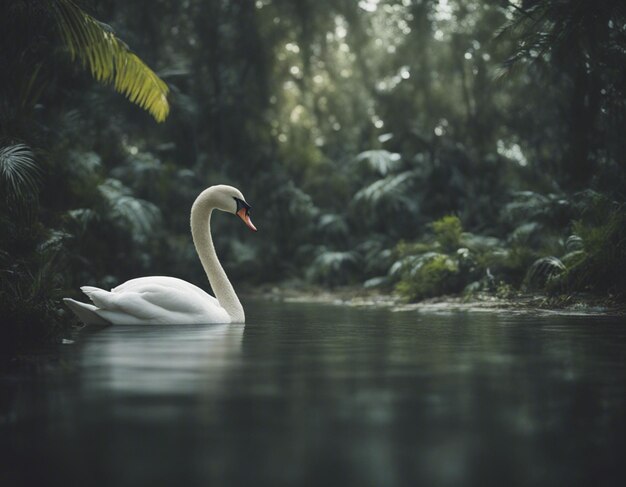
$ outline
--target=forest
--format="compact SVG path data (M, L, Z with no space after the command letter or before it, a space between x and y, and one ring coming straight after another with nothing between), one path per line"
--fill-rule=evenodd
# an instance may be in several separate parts
M215 183L240 187L251 204L256 234L224 217L214 219L216 249L230 278L241 289L285 288L312 292L352 288L414 301L446 295L511 297L531 293L559 302L594 300L620 304L626 296L626 5L621 0L378 0L4 0L0 9L0 307L3 346L49 339L76 323L60 298L78 296L84 283L108 289L134 276L173 275L207 288L189 232L189 210L197 194Z

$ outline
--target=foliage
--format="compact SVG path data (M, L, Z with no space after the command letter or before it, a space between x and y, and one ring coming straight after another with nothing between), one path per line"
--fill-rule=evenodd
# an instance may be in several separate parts
M601 160L605 166L620 165L624 170L624 139L617 136L621 123L614 122L622 118L626 110L626 99L623 80L626 73L624 58L626 9L620 0L609 0L599 3L588 2L584 0L571 0L565 9L561 2L553 0L540 0L514 5L507 20L500 29L503 34L517 40L516 48L503 64L504 73L528 64L554 83L566 82L569 88L561 95L568 103L564 106L565 116L560 125L566 134L563 155L559 165L559 177L565 184L575 188L586 187L590 178L601 168Z
M41 171L39 167L36 163L34 154L30 148L24 144L15 144L0 148L0 184L3 192L7 199L7 203L14 203L20 201L24 201L27 197L36 195L41 175Z
M117 38L111 28L87 14L71 0L53 0L53 5L57 23L61 36L73 59L79 58L83 66L87 66L95 80L106 83L112 83L116 91L124 94L132 102L149 111L158 122L164 121L169 113L169 105L167 99L168 87L124 42Z
M64 239L67 234L50 232L31 220L19 228L4 216L0 216L3 234L0 238L0 308L2 312L2 324L0 328L0 348L9 350L36 342L42 342L55 337L57 332L68 329L68 323L62 319L63 311L59 310L58 303L64 278L62 270L65 256Z
M623 295L626 288L626 207L623 203L614 206L606 216L600 220L578 220L574 226L574 231L581 237L585 250L574 255L570 266L564 277L562 284L567 291L590 291L598 293L611 293L619 295Z
M13 350L21 346L44 342L55 338L59 331L68 329L67 323L62 321L58 306L58 301L61 297L58 290L41 284L47 279L48 275L41 275L41 269L36 276L21 268L13 268L8 276L4 270L0 285L0 307L3 311L3 322L0 331L1 342L0 349Z
M357 254L352 251L327 251L322 249L314 259L309 270L309 277L312 281L330 286L335 286L341 284L347 284L350 280L350 276L354 274L359 261Z
M436 240L444 251L449 252L455 250L460 247L461 236L463 231L460 219L455 216L446 216L432 223L432 227L435 235Z
M161 222L161 214L158 208L150 202L133 197L130 190L123 185L120 181L113 179L108 179L98 186L98 190L103 197L106 203L106 217L115 225L121 225L123 229L128 229L133 238L140 242L145 241L155 230Z
M502 247L483 253L478 256L478 262L481 267L486 270L500 283L506 283L518 289L522 284L527 271L534 261L542 254L524 245L512 245L510 248Z
M461 290L460 284L458 279L459 269L458 263L445 254L432 253L428 253L418 259L407 271L404 278L397 284L396 289L401 295L411 300L415 300L457 292Z
M402 234L408 229L412 228L415 220L414 215L418 212L419 204L413 196L412 188L416 177L416 171L404 171L398 174L391 174L376 180L355 193L352 199L350 212L353 219L363 223L378 232Z
M397 153L391 153L385 150L368 150L357 155L354 161L364 166L367 170L384 177L391 173L396 171L401 165L401 155Z
M397 282L395 289L401 295L410 300L418 300L443 294L447 294L461 291L476 274L476 264L474 254L467 248L461 246L462 228L459 218L455 216L447 216L433 222L429 226L433 231L433 235L420 242L408 243L400 242L396 248L397 261L390 268L389 273Z
M566 269L566 268L562 261L556 257L552 256L548 256L536 260L530 267L525 278L525 287L532 289L543 289L552 281L558 278Z

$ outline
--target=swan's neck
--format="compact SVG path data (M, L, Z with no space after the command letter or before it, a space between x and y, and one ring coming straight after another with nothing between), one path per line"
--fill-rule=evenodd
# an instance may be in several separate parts
M244 310L223 268L220 263L215 250L210 230L210 221L213 210L216 206L213 200L211 187L200 194L193 204L191 212L191 230L194 244L213 291L221 307L223 307L230 317L232 323L243 323L245 319Z

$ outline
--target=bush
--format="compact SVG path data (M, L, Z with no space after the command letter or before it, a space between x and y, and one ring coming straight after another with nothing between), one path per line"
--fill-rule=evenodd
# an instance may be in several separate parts
M359 267L359 261L358 254L353 251L333 251L321 248L307 271L307 276L310 281L332 287L350 283L351 277L356 274Z
M445 252L453 252L461 246L460 242L463 231L461 223L458 217L450 215L433 222L431 225L435 234L435 238Z
M56 337L58 332L69 329L69 322L64 318L65 312L59 308L61 280L59 270L54 258L49 252L44 252L40 259L33 258L28 262L7 262L10 258L8 253L0 251L0 310L2 310L2 325L0 329L0 349L4 348L13 352L25 345L44 342Z
M417 300L461 291L463 287L460 275L458 262L446 254L429 253L420 258L413 267L406 270L403 277L396 286L396 291L401 295L411 300Z
M578 254L565 274L562 281L564 289L570 292L577 291L586 291L598 293L615 293L622 296L626 289L626 203L616 206L601 218L588 221L579 221L574 224L574 232L581 237L584 247L582 254Z
M527 247L515 245L510 248L503 248L488 250L480 254L478 260L478 265L485 270L488 269L498 281L503 281L516 287L520 286L528 270L532 264L540 255L535 251Z

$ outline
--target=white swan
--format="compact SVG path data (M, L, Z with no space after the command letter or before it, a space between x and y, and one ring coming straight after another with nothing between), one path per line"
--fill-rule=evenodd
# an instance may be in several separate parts
M210 232L210 220L212 211L216 209L238 215L253 232L257 230L250 219L250 207L240 191L233 187L224 185L217 185L204 190L196 199L191 210L191 231L195 247L216 297L210 295L198 287L180 279L162 276L143 277L130 280L114 288L110 292L96 287L84 286L80 288L91 300L93 304L84 303L68 298L63 298L66 304L80 320L87 324L189 324L212 323L245 323L245 316L243 308L217 257Z

